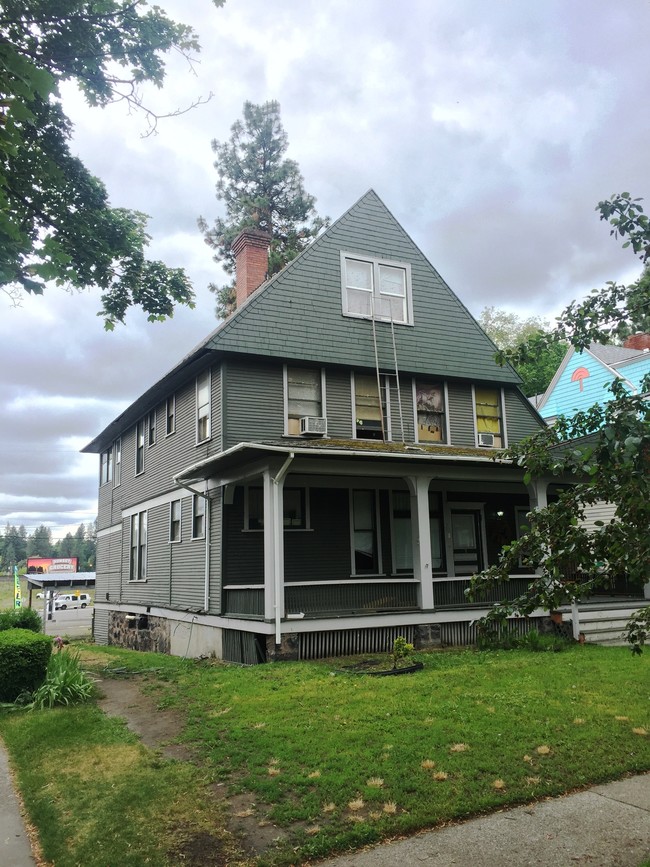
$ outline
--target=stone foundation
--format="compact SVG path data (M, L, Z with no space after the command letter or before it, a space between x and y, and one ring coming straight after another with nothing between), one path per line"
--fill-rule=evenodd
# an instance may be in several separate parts
M170 621L165 618L155 617L149 615L114 611L110 614L108 634L108 644L135 650L164 653L169 654L171 649L170 628Z
M283 634L281 637L281 644L276 647L275 640L275 636L267 636L266 641L266 651L267 661L294 661L299 659L299 643L300 639L297 634Z
M435 647L442 647L441 628L439 624L423 624L414 626L414 648L417 650L423 650Z

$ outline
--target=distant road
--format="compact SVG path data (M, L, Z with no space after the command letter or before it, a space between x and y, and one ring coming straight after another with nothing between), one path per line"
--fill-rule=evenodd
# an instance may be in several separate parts
M92 618L94 608L91 606L84 609L74 609L58 610L53 613L53 619L46 621L46 626L45 630L46 634L55 636L58 635L78 638L91 636L92 628Z

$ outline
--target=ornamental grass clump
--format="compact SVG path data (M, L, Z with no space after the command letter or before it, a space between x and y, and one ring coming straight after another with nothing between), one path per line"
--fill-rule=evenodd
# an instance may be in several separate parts
M81 668L80 659L78 652L69 650L61 651L59 645L59 651L50 657L45 680L34 692L30 704L30 708L40 710L46 708L51 708L57 705L71 705L88 701L94 693L94 683Z

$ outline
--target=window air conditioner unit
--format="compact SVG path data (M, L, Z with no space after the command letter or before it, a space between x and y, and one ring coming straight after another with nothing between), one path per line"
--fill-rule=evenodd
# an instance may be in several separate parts
M300 436L325 436L327 433L327 419L323 417L302 417L300 420Z
M488 447L494 446L494 434L490 433L478 433L478 442L479 446Z

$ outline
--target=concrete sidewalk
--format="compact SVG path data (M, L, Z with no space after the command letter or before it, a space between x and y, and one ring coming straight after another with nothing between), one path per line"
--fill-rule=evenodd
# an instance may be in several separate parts
M577 867L638 867L650 858L650 773L594 787L586 791L515 808L433 831L423 832L413 837L321 862L321 867L404 867L426 864L430 867ZM0 867L34 867L35 863L10 776L6 750L0 741Z
M535 867L638 867L650 859L650 773L599 786L586 791L495 813L435 831L424 832L409 838L322 862L319 867L407 867L425 864L429 867Z
M5 867L33 867L36 863L31 853L31 847L20 812L20 807L13 786L9 771L8 757L4 745L0 740L0 866Z

